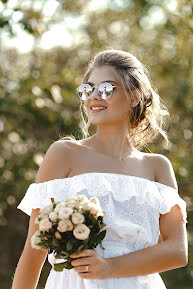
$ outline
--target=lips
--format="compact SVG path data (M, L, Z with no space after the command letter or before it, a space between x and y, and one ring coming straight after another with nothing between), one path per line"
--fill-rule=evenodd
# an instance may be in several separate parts
M90 105L90 109L92 109L92 107L103 107L108 108L104 105Z

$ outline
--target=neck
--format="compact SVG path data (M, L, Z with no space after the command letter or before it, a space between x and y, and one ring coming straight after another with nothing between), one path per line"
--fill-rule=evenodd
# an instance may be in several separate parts
M115 126L111 131L108 126L108 130L103 127L103 129L98 128L96 133L92 138L92 146L96 151L113 157L113 158L117 158L119 160L125 160L135 152L137 151L136 149L132 147L128 139L128 131L124 131L120 129L115 130Z

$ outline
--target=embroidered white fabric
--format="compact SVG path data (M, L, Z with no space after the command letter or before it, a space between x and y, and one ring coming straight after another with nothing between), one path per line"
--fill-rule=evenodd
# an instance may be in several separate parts
M102 209L106 211L106 215L103 220L106 224L106 235L102 242L104 250L97 246L96 251L105 258L114 257L118 256L152 246L158 243L159 233L159 220L160 214L165 214L169 212L174 205L178 205L181 210L183 221L187 223L186 203L179 195L175 189L166 185L143 178L115 173L110 173L90 172L63 179L56 179L41 183L32 183L17 208L30 215L33 208L41 208L51 203L51 197L56 201L63 201L65 193L71 196L83 194L89 198L96 195L100 201ZM71 289L144 289L166 289L163 281L158 273L150 274L143 276L128 277L124 278L94 279L86 279L79 277L78 273L73 269L69 270L65 269L61 272L57 272L52 269L51 270L46 283L45 289L62 289L66 288ZM48 260L51 265L65 260L56 260L53 254L48 254Z

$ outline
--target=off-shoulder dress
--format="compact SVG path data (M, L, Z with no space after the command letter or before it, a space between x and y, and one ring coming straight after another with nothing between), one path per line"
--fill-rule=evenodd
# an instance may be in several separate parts
M102 242L104 250L97 246L96 251L105 258L114 257L118 256L142 249L157 244L160 232L159 227L159 220L160 214L165 214L169 212L173 206L178 205L181 210L184 222L187 223L186 203L175 189L169 186L140 177L113 173L88 172L71 177L62 179L55 179L40 183L32 183L27 190L27 191L17 208L21 210L30 216L32 209L41 208L51 203L51 197L56 201L63 201L65 194L76 196L80 194L84 194L89 198L96 195L100 201L102 209L106 211L106 215L103 222L106 223L106 235ZM88 279L79 277L78 273L73 269L69 270L65 269L61 272L55 272L52 267L46 282L45 289L167 289L159 273L137 276L121 278L95 279ZM61 261L54 258L53 254L48 254L48 260L51 265Z

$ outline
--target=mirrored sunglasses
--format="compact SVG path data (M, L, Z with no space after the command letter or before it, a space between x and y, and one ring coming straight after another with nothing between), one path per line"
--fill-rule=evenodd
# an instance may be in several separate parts
M108 99L112 96L113 90L116 87L120 87L118 86L114 86L110 83L106 82L102 83L97 87L98 86L92 86L89 84L82 84L77 88L78 96L79 96L81 100L88 100L90 96L93 92L95 88L99 88L97 89L98 93L98 97L99 96L103 99Z

